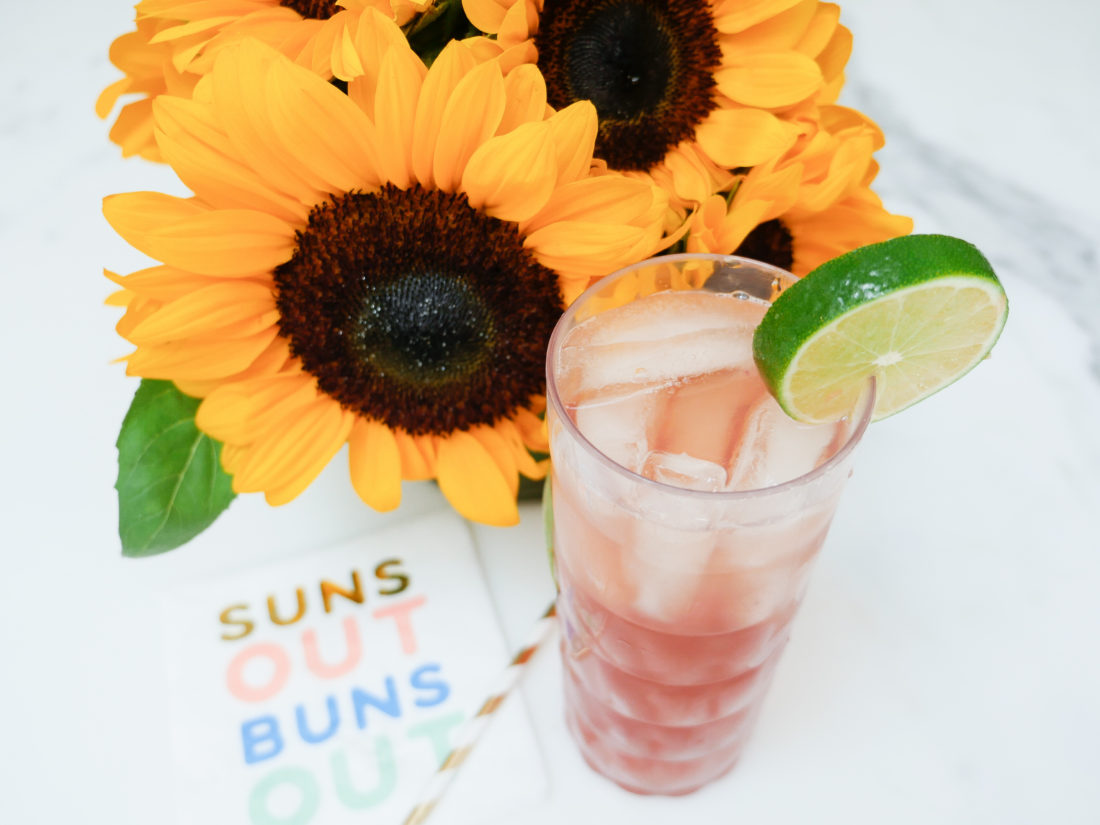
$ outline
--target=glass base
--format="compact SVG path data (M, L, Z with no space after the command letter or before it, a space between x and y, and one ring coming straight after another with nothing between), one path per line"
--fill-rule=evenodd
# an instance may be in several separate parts
M567 706L565 713L567 726L584 759L594 771L628 791L640 795L681 796L691 794L730 772L739 760L744 743L740 742L729 748L698 758L682 760L665 760L631 755L616 749L580 718L572 706Z

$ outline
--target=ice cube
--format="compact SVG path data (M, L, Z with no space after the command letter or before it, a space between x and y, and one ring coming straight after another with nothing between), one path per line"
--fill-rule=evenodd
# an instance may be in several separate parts
M604 394L589 395L586 400L572 407L575 423L585 438L602 453L620 465L638 473L649 450L649 430L660 387L643 387L639 388L613 388Z
M721 585L724 598L713 603L720 605L722 627L726 630L736 630L756 626L766 622L775 622L781 624L795 612L805 590L810 574L813 559L802 564L786 566L745 568L739 571L728 571L714 576L707 582L716 587Z
M567 366L562 376L563 395L574 393L579 396L608 387L624 384L647 385L662 384L724 370L745 369L752 367L752 353L745 341L751 340L751 330L729 327L720 329L700 329L677 336L643 341L629 341L563 349L563 361Z
M623 567L633 577L634 593L634 608L647 619L661 623L675 623L683 621L690 612L699 591L717 540L714 532L706 529L696 530L684 530L649 521L638 521L635 525L635 532L631 550L634 562Z
M713 293L694 291L662 291L615 308L585 321L570 333L569 343L581 346L595 346L618 342L657 341L674 338L703 330L742 327L755 328L766 309L766 305L729 296L717 296Z
M835 502L832 496L823 501L808 503L803 497L793 501L760 502L752 507L752 516L771 517L757 522L727 527L720 531L715 568L722 570L750 567L769 567L799 565L812 559L820 547L829 529Z
M629 578L633 591L633 607L641 622L648 626L685 621L693 609L717 542L714 526L722 513L722 503L688 493L679 493L639 481L634 487L629 508L636 516L622 570Z
M683 453L726 466L735 441L742 428L744 420L761 390L759 379L753 369L725 370L684 382L660 397L656 412L657 422L651 433L651 444L654 450L672 453Z
M569 332L560 353L558 371L559 393L566 399L581 397L588 393L619 384L656 384L721 370L752 367L751 336L764 307L754 302L690 291L657 293L589 318Z
M812 425L797 422L787 416L771 397L765 397L749 415L739 441L732 454L729 469L728 490L747 490L769 486L792 480L813 470L832 453L837 434L837 426L832 424Z
M653 480L681 488L713 492L721 489L727 484L727 473L724 467L713 462L691 456L686 453L671 453L660 451L649 451L642 464L641 474Z

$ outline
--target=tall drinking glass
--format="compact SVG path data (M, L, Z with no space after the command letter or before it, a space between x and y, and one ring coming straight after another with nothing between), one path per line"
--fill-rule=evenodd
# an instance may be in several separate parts
M770 302L796 278L783 270L742 258L688 254L651 259L607 277L585 292L562 317L550 341L547 365L554 535L567 723L586 760L595 770L634 793L687 794L729 771L742 752L849 472L852 454L869 421L874 402L873 381L852 414L835 424L808 426L789 420L765 389L751 357L751 335Z

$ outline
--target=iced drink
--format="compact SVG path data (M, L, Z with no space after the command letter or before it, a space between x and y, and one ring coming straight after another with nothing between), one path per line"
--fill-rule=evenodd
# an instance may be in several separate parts
M702 256L671 256L642 263L601 281L571 307L552 336L548 360L548 421L551 435L553 512L567 723L586 760L599 772L633 792L667 794L689 793L728 771L742 753L849 470L851 453L870 417L872 387L849 417L832 425L808 426L789 420L766 390L752 360L752 333L773 297L794 279L787 272L743 259Z

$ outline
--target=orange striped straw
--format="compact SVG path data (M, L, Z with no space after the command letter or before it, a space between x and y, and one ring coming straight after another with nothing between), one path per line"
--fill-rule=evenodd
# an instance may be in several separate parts
M555 605L551 604L532 629L526 644L516 653L494 684L494 688L474 715L460 729L455 747L448 753L417 803L404 821L403 825L418 825L425 822L444 796L460 768L464 764L497 711L516 686L527 664L545 641L554 627L556 614Z

